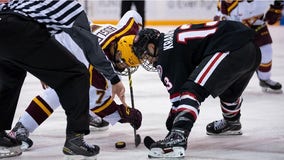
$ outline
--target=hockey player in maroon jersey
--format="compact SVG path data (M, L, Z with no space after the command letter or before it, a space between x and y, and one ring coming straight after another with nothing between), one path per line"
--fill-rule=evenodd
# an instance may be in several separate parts
M237 21L241 22L252 29L256 31L255 43L261 48L262 58L260 66L256 70L259 81L259 84L264 92L269 93L282 93L282 86L280 82L273 81L271 78L272 60L273 53L272 44L272 39L267 24L272 25L279 21L281 17L281 12L283 8L283 0L279 0L271 1L245 0L241 1L223 0L218 0L218 11L213 20L230 20Z
M259 64L261 57L259 48L253 43L254 31L245 26L241 23L232 21L217 21L201 24L188 24L182 25L167 33L161 33L157 30L148 28L141 30L135 38L133 46L134 52L140 60L143 67L149 71L158 71L161 80L165 87L167 88L172 105L166 122L166 126L169 131L165 138L152 144L150 148L149 157L184 157L187 146L187 140L190 132L199 114L201 103L210 95L214 97L219 97L224 119L207 124L207 134L222 135L220 134L238 135L242 134L241 130L240 115L241 117L240 109L242 101L242 94Z
M116 122L125 123L130 123L133 127L137 129L141 126L142 116L139 110L128 107L122 104L118 104L113 100L112 96L111 83L95 68L89 64L82 51L74 41L64 32L55 36L55 37L59 42L70 50L74 56L88 67L89 65L90 81L91 82L89 94L90 98L89 114L90 122L90 126L102 129L102 125L106 126L105 124L111 123L113 126ZM103 25L91 24L92 31L98 38L99 43L107 57L112 63L117 72L122 75L127 75L128 73L126 68L129 68L132 73L136 71L139 64L139 61L125 41L124 37L129 35L134 37L141 28L142 18L136 11L130 10L120 20L117 25L105 24ZM52 114L54 110L60 106L60 103L57 95L52 88L46 88L42 93L33 99L10 133L15 136L18 140L22 141L21 149L25 150L29 148L33 145L33 141L29 138L29 134L33 132L40 125ZM100 120L97 116L104 118L99 122L95 122L96 119Z

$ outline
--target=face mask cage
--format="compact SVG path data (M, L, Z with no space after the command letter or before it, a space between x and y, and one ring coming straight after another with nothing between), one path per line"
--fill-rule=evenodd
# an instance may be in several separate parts
M155 72L158 70L155 67L155 63L151 63L156 61L155 60L158 58L156 56L151 54L146 47L147 47L148 43L145 42L143 45L145 47L140 47L139 44L135 44L133 47L134 52L137 56L139 59L141 63L141 66L146 70L151 72Z
M151 53L147 51L143 54L142 55L140 59L141 62L141 66L146 70L152 72L157 72L156 65L154 64L157 64L152 62L156 62L157 58L157 57L150 54Z
M129 75L128 70L126 67L124 70L120 72L118 71L117 70L117 74L123 76L128 76ZM135 66L137 67L128 67L130 70L130 74L132 74L138 70L139 66Z

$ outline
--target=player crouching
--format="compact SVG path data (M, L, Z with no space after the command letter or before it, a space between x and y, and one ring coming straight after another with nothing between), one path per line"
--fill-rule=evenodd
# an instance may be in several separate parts
M260 49L253 42L255 32L239 22L227 21L216 21L200 24L185 24L178 27L174 30L171 30L167 33L161 33L155 29L143 28L134 39L133 48L134 52L139 59L143 68L149 71L158 71L161 80L168 91L171 103L170 112L166 122L166 127L169 132L165 138L151 144L148 156L156 158L173 158L184 157L189 134L200 112L200 105L209 95L220 98L223 115L223 119L219 121L215 121L207 126L207 133L215 135L227 134L240 135L241 131L240 116L242 98L242 94L259 64L261 59Z

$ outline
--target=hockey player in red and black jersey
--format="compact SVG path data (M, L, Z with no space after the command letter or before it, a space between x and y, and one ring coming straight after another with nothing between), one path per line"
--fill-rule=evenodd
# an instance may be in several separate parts
M257 68L256 72L259 80L259 84L264 92L269 93L282 93L282 86L280 82L275 81L271 79L272 59L273 54L272 43L273 42L267 24L272 25L279 21L281 17L281 13L283 8L283 0L266 1L252 0L232 1L234 0L219 0L217 7L218 10L213 20L229 20L238 21L255 30L256 31L255 42L260 48L262 56L261 63L259 67Z
M253 39L255 32L241 23L232 21L215 21L202 24L186 24L166 33L161 33L155 29L146 28L140 31L135 38L133 45L134 53L136 54L144 68L149 71L158 71L161 80L168 91L172 105L166 122L166 126L169 132L165 138L152 144L150 147L149 157L184 157L187 146L187 139L200 111L199 107L204 100L210 95L215 98L219 96L223 114L223 120L215 121L207 125L207 134L214 134L218 135L223 134L238 135L242 134L241 129L240 117L241 117L240 109L242 101L242 94L259 64L261 59L260 49L253 43Z

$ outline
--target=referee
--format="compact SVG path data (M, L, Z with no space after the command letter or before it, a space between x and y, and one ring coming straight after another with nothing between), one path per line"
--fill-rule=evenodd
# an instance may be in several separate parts
M0 4L0 93L0 158L1 158L21 155L20 142L9 136L5 130L10 130L12 124L20 92L27 72L31 73L56 91L67 116L66 139L63 150L64 155L78 155L90 157L96 156L99 152L99 147L95 145L89 145L84 142L83 136L89 133L89 122L88 118L89 104L89 78L88 71L85 66L81 63L65 48L56 41L52 36L63 31L68 32L72 27L76 19L81 17L80 15L84 13L81 5L76 0L59 0L55 1L51 0L28 0L30 1L22 0L12 1L5 3L1 0ZM95 67L99 67L102 72L113 83L113 92L124 102L123 97L125 89L120 80L113 70L112 66L105 56L102 56L101 48L91 48L92 45L98 43L97 41L82 41L80 47L86 47L83 49L88 50L87 58ZM91 33L84 30L81 34L80 29L76 35L78 42L81 35L84 40ZM96 56L105 57L99 62L95 60ZM92 50L97 52L91 54ZM5 148L5 152L1 151Z

